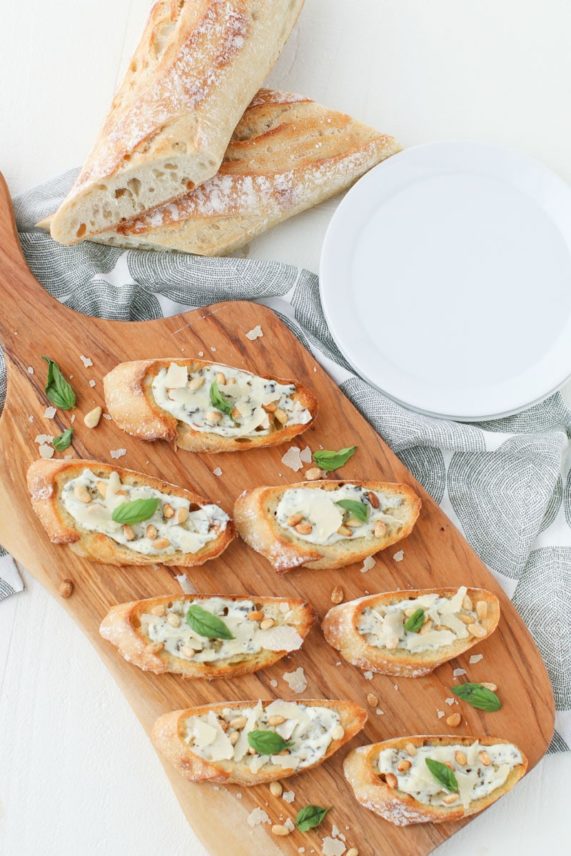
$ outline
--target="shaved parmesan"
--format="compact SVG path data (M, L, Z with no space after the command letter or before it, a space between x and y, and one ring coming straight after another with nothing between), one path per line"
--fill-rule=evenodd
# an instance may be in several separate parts
M300 449L296 446L291 446L282 457L282 464L295 472L297 472L303 468L303 462L302 462Z
M245 334L247 338L251 341L253 341L264 336L263 331L259 324L252 329Z
M307 679L303 668L301 667L292 672L288 672L284 673L283 678L293 692L297 694L304 692L308 685Z

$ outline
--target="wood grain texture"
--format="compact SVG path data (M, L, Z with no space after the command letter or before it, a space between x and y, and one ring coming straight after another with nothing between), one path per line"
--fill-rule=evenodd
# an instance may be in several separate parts
M167 319L138 323L111 322L82 317L50 298L29 273L19 249L6 187L0 183L0 338L8 355L8 398L0 423L0 541L55 595L62 578L71 578L75 584L74 596L62 603L93 642L147 731L158 715L176 708L231 699L293 697L282 674L303 665L309 682L306 697L349 698L364 705L367 693L374 691L385 715L372 713L363 733L350 746L407 733L444 733L436 713L450 694L453 667L463 666L474 679L497 682L505 707L491 715L462 706L465 722L458 732L506 736L520 745L534 766L544 753L553 732L553 698L547 674L529 634L506 596L460 534L318 365L270 310L251 303L220 304ZM117 362L128 359L198 356L201 351L220 361L272 375L293 375L316 390L322 409L316 425L298 444L330 448L356 443L360 450L343 471L344 477L403 481L416 487L423 499L423 511L413 535L403 544L406 559L398 564L392 557L396 548L378 556L376 568L363 576L356 567L333 571L298 571L280 579L266 561L238 541L219 559L186 573L200 592L209 593L288 595L307 598L322 617L329 607L332 587L342 585L347 600L373 591L464 584L487 587L499 595L503 612L498 631L475 650L486 655L482 663L470 668L466 654L426 678L410 680L378 676L368 683L359 671L343 663L323 639L318 626L311 631L303 650L261 674L230 681L186 682L175 676L146 674L124 662L96 631L103 615L113 603L179 591L174 569L112 568L76 558L67 548L51 545L31 509L25 486L26 467L37 457L36 434L58 432L69 425L71 415L58 412L54 422L43 419L45 366L40 355L50 354L72 378L78 397L73 453L110 462L110 450L122 447L129 451L119 463L193 488L228 507L243 488L296 481L296 475L281 464L282 448L221 455L176 453L166 443L140 443L104 420L94 432L84 427L80 416L102 401L101 377ZM267 785L246 791L187 784L174 771L166 770L189 821L214 856L227 856L231 838L231 856L273 856L281 853L296 854L299 846L320 851L321 839L334 821L363 856L391 852L409 856L423 856L456 831L458 824L397 829L358 806L341 774L343 751L324 766L291 779L288 785L296 794L293 807L270 795ZM335 807L330 818L319 831L274 840L267 826L250 830L245 819L254 806L262 806L276 822L310 802ZM265 337L250 343L244 332L261 323ZM94 368L84 369L79 354L90 356ZM217 466L224 472L219 479L212 472ZM96 389L89 388L89 378L97 379Z

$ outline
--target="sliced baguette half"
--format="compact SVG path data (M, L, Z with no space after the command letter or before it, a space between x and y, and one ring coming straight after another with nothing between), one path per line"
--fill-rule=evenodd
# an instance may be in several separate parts
M207 782L251 786L289 777L319 765L325 761L350 740L363 728L367 718L367 712L350 701L313 699L288 702L282 700L227 702L175 711L161 716L154 725L152 735L155 746L186 779L193 782ZM250 733L254 731L271 731L289 735L293 720L295 725L287 741L291 743L287 754L265 755L248 753ZM308 738L303 736L308 718L305 714L305 709L312 709L319 720L321 709L327 739L321 738L322 751L315 750L315 758L309 753L305 761L296 763L295 754L299 747L308 745ZM206 728L193 727L190 739L189 721L193 717L205 722ZM214 749L200 749L199 742L208 742ZM270 717L274 723L281 719L280 724L269 724Z
M344 774L360 804L397 826L431 822L435 823L457 821L481 811L496 801L511 789L525 774L528 764L527 758L519 748L502 738L447 735L443 736L413 736L393 738L382 742L359 747L348 754L344 762ZM400 788L404 786L407 776L414 776L418 765L424 765L422 773L433 786L431 775L426 766L426 757L441 754L441 758L447 758L446 747L452 747L448 761L451 765L459 783L475 767L493 769L496 764L482 764L479 754L488 750L488 758L494 754L490 747L512 747L503 751L510 753L514 750L513 763L505 780L497 787L477 799L464 803L460 797L453 801L453 793L442 789L442 796L450 798L450 804L438 802L433 804L422 802ZM381 773L379 767L381 753L393 749L395 754L390 754L386 766L394 767L394 771ZM395 768L399 763L408 768L401 772ZM468 764L458 762L457 757L468 760ZM471 748L474 764L470 765Z
M274 64L303 6L303 0L160 0L152 8L147 25L98 138L74 186L54 216L50 227L53 238L63 244L75 244L203 183L217 173L235 126Z
M144 474L91 460L48 461L42 460L33 463L28 470L27 479L32 505L52 543L69 545L76 553L98 562L114 565L148 565L159 564L190 567L199 565L221 554L235 537L233 523L222 509L195 493ZM112 509L125 502L133 501L141 496L158 499L154 516L127 529L109 522ZM79 507L95 517L86 519L81 511L71 512ZM186 550L176 547L181 543L191 542L191 549ZM147 532L147 526L153 526L156 532Z
M439 588L433 589L396 591L372 595L344 603L330 609L324 618L322 627L325 638L347 661L361 669L402 677L418 677L428 674L442 664L460 655L490 636L497 627L500 616L499 598L487 590L475 588ZM451 605L459 600L459 609L444 620L457 625L456 633L448 626L433 631L437 613L431 619L428 606L424 608L424 622L415 633L405 632L403 625L406 618L423 606L417 601L434 597L445 598ZM397 629L392 628L386 637L380 637L377 631L383 627L366 619L373 611L404 602L404 610L399 612ZM436 646L428 650L418 651L409 649L411 645L422 644L423 637ZM456 634L456 639L448 644L442 644L442 640ZM379 640L379 645L371 644L371 637ZM430 637L431 633L440 634L440 638ZM359 628L362 623L369 632ZM428 625L427 631L421 632Z
M97 241L117 246L161 250L174 250L208 256L227 254L241 247L263 232L348 188L363 174L386 158L401 150L395 140L341 113L325 108L304 96L272 90L260 90L239 122L218 173L202 185L170 202L150 209L94 237Z
M314 424L317 414L317 400L311 391L296 382L279 378L263 378L250 372L202 360L162 359L121 363L104 377L104 389L107 408L116 424L129 434L148 441L163 440L175 443L178 448L194 452L233 452L282 444L301 434ZM271 403L255 408L260 420L268 423L262 430L246 429L247 415L238 415L237 420L215 408L210 402L209 391L217 377L217 387L226 400L236 402L236 389L245 390L248 379L257 386L261 381L292 390L284 393L278 400L287 402L288 413ZM185 395L191 395L199 410L198 416L188 418L169 404L168 397L159 404L157 383L167 384L169 373L187 371L187 386L182 390ZM210 425L206 417L210 411L220 421ZM198 390L192 390L191 385L203 381ZM271 400L273 394L263 392L263 397ZM284 413L288 421L280 422ZM244 425L244 434L239 430Z
M109 610L100 627L100 635L113 644L127 661L145 671L177 674L187 678L233 678L267 668L288 654L300 648L316 617L311 606L300 599L255 596L193 595L167 595L118 605ZM234 638L227 641L217 635L211 638L193 631L185 617L193 604L222 620Z
M266 486L243 492L238 498L234 507L235 522L240 535L247 544L266 557L279 573L285 573L301 566L311 569L328 569L344 567L360 561L397 542L411 533L420 512L421 500L408 485L371 481L344 481L322 480L315 482L305 482L273 487ZM316 497L321 507L315 510L315 500L306 491L338 496L345 489L369 506L369 523L376 527L361 536L358 527L350 530L355 534L342 535L332 543L316 543L306 539L309 533L300 533L300 527L309 522L315 532L316 514L327 518L326 526L331 519L331 508L323 506L323 497ZM284 506L292 509L291 527L286 520L280 522L281 510ZM377 497L378 508L373 506L368 498L371 494ZM335 512L343 526L350 515L343 513L342 517ZM297 496L301 496L299 507L295 504ZM337 505L332 497L328 502ZM376 524L377 515L382 515ZM390 505L391 514L386 513ZM338 537L333 533L330 538Z

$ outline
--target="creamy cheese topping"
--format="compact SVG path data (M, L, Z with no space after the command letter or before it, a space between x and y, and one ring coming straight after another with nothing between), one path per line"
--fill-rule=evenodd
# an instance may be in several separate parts
M480 622L468 595L466 587L462 587L452 596L441 596L437 594L425 594L415 598L401 600L391 603L383 603L363 609L357 630L365 637L368 644L376 648L401 649L416 653L433 650L450 645L459 640L466 639L471 636L470 627ZM418 632L407 631L403 624L419 609L424 609L424 623Z
M396 775L398 790L411 796L423 805L454 806L460 803L466 808L471 802L487 796L505 783L511 771L523 761L519 749L511 744L496 744L485 747L477 741L468 746L457 744L442 746L428 746L416 747L416 754L412 756L404 749L385 749L379 754L378 769L380 773ZM459 792L455 801L452 793L443 787L430 771L426 763L427 758L450 765L457 779Z
M154 607L153 612L141 614L141 629L152 642L160 642L168 653L179 658L201 663L211 663L226 660L236 662L263 651L289 652L300 649L304 641L296 629L294 614L286 602L266 604L258 607L252 599L233 600L217 597L197 600L180 599ZM210 613L222 619L234 638L229 640L207 638L194 631L186 621L187 610L194 603Z
M362 537L379 537L400 528L406 515L406 508L401 497L368 490L359 485L345 484L341 487L328 490L321 488L293 488L285 490L280 499L275 513L278 524L283 528L290 531L295 537L314 544L325 545L332 544L348 538L355 539ZM364 505L367 517L366 521L361 521L337 503L346 500L353 501Z
M228 515L218 506L211 504L192 508L189 500L183 497L165 494L143 484L135 486L122 482L118 472L113 472L107 477L96 476L91 470L85 469L79 476L68 481L63 487L61 499L66 510L80 527L86 530L100 532L108 536L118 543L136 552L151 555L171 555L178 551L185 553L196 553L225 530L229 520ZM143 522L126 526L112 520L113 509L122 504L136 500L158 498L159 504L153 516Z
M310 707L299 703L277 700L264 707L261 701L254 707L225 708L218 712L210 711L204 715L189 717L186 722L186 740L193 752L210 761L232 761L246 764L253 773L265 768L281 768L285 771L298 770L315 763L325 755L332 741L343 737L340 715L328 707ZM249 752L248 734L255 730L274 731L291 744L284 754L267 756Z
M260 377L245 371L220 365L207 365L191 373L187 366L172 362L168 369L162 368L152 381L152 392L158 406L170 413L179 421L187 424L197 431L207 432L227 437L247 437L266 436L272 431L286 426L307 424L312 419L311 414L295 397L296 385L282 385L273 380ZM211 389L215 382L219 391L232 408L231 416L218 408L211 402Z

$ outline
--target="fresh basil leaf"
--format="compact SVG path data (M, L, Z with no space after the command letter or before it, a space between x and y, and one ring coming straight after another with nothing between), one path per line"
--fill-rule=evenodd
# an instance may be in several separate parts
M196 604L192 604L189 608L186 615L186 623L198 634L207 638L214 639L223 639L230 640L235 638L224 621L215 615Z
M408 617L404 624L404 629L409 632L418 633L422 627L424 623L425 612L423 608L418 608L412 615Z
M153 498L147 499L138 499L133 501L121 503L113 510L112 517L113 521L125 525L131 525L142 522L151 518L157 509L160 502L159 499Z
M72 439L73 435L73 428L70 427L61 434L53 439L52 444L56 451L61 452L67 449L71 444Z
M45 390L48 400L57 407L66 411L72 409L76 403L76 395L73 389L62 373L58 365L48 357L42 356L48 365L48 371Z
M295 821L296 827L302 832L306 832L320 825L330 810L331 809L313 805L308 805L298 811Z
M455 773L446 765L434 759L426 758L425 761L429 770L435 779L448 791L454 793L459 793L459 787Z
M477 683L471 683L467 682L450 688L457 697L467 702L474 708L488 712L493 712L498 710L502 707L502 703L496 693Z
M273 731L263 730L255 730L248 733L248 743L259 755L273 755L278 754L284 750L290 748L291 742L283 739L280 735Z
M349 513L358 520L364 522L368 521L370 506L362 502L348 499L343 500L340 500L335 503Z
M324 450L319 450L313 453L313 460L320 469L330 472L338 469L345 465L355 453L357 449L356 445L336 451Z
M234 409L234 402L230 398L220 391L217 381L213 381L210 387L210 402L212 406L229 416L232 417L232 413Z

